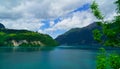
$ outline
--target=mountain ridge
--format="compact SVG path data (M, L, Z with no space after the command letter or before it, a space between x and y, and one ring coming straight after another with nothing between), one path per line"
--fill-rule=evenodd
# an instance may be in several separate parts
M56 42L57 40L59 44L64 45L100 45L97 43L98 42L94 40L92 31L95 29L101 29L100 26L97 25L97 23L93 23L85 27L81 28L73 28L61 35L59 35L56 39L55 37Z

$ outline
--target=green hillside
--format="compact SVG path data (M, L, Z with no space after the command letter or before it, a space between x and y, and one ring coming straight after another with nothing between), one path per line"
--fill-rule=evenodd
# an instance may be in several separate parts
M48 35L46 34L41 34L39 33L26 30L20 30L6 29L2 29L4 28L0 29L0 46L57 46L58 45L56 41L52 39L53 38Z

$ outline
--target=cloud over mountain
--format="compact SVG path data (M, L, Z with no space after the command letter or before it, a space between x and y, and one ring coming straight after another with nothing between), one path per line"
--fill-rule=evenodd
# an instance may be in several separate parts
M0 22L4 24L7 28L18 29L26 29L34 31L37 31L49 34L53 36L54 37L70 29L71 28L77 27L81 27L85 26L94 21L94 18L91 12L90 8L86 9L83 7L85 4L89 4L89 6L92 2L92 0L0 0ZM101 10L106 17L106 19L112 19L115 14L115 5L113 4L114 0L108 1L110 0L97 0L98 3ZM84 8L80 9L78 9L82 7ZM77 12L76 10L77 8Z

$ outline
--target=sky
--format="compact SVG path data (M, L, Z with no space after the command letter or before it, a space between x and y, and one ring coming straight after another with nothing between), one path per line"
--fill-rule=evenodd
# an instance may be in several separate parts
M11 29L24 29L33 31L37 31L40 33L48 34L54 38L55 38L59 35L60 35L69 30L72 28L81 28L86 26L96 21L97 20L93 15L91 12L90 6L93 1L94 0L0 0L0 23L4 24L6 28ZM115 11L116 5L112 4L117 0L96 0L99 6L99 8L104 16L105 16L105 20L112 20L115 15L116 15Z

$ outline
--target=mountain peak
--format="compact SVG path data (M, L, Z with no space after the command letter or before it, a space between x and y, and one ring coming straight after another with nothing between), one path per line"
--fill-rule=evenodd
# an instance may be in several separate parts
M98 23L93 23L85 27L81 28L73 28L61 35L56 38L56 39L59 43L65 45L63 44L68 45L94 45L99 44L94 40L92 31L95 29L100 29L100 27L96 24Z
M0 29L5 29L5 27L1 22L0 25Z

